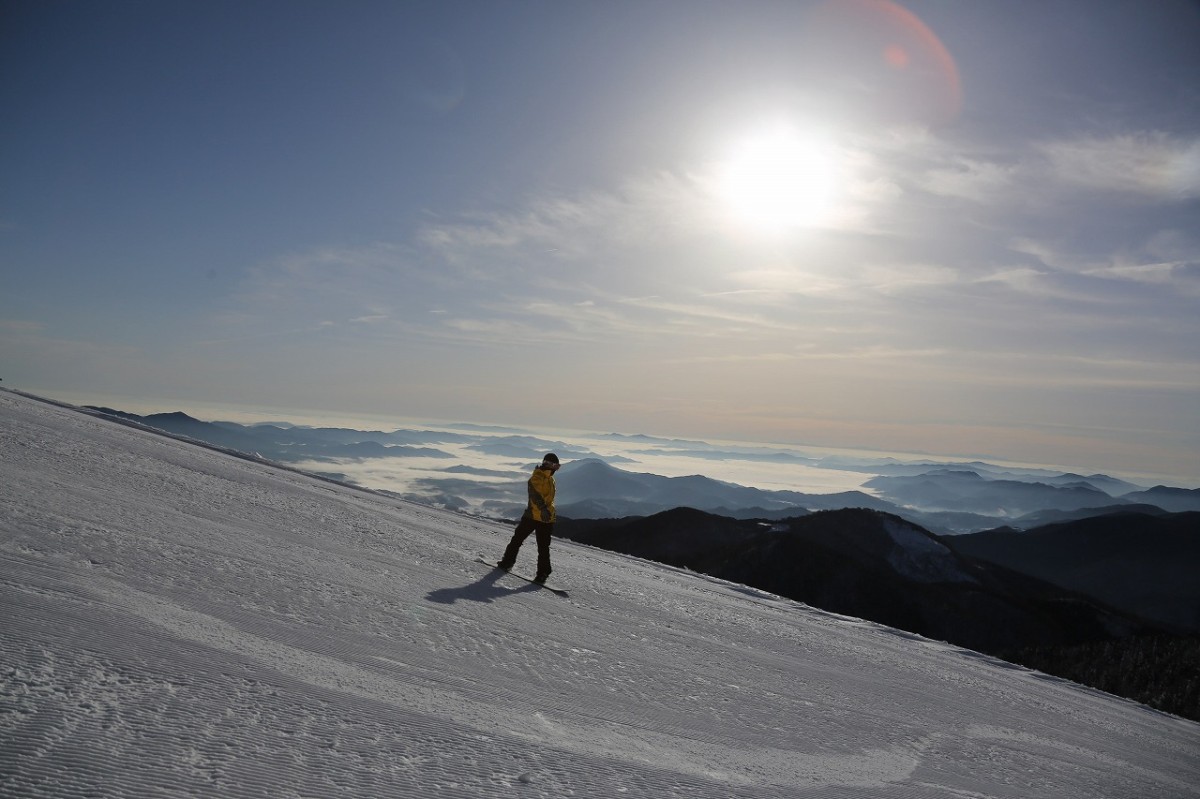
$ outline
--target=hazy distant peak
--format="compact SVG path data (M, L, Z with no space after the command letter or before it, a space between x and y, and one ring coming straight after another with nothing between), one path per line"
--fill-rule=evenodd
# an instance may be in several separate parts
M143 418L149 421L170 422L185 422L201 424L205 423L181 411L174 412L167 412L147 415Z

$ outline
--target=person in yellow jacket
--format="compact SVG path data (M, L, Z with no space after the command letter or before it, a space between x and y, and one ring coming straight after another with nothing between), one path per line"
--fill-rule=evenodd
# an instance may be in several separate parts
M527 483L528 495L528 505L506 549L503 557L497 567L508 571L513 567L522 544L531 533L535 533L538 553L537 571L533 581L542 584L552 571L549 549L556 518L554 503L555 489L554 473L560 468L559 458L553 453L547 453L540 465L533 472Z

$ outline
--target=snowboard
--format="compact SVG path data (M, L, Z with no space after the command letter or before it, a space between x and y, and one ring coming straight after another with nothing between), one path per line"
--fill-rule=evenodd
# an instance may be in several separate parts
M562 597L570 596L566 590L548 586L543 583L539 583L530 578L513 571L502 569L494 562L488 561L480 557L475 560L480 563L505 572L510 575L526 582L544 589Z

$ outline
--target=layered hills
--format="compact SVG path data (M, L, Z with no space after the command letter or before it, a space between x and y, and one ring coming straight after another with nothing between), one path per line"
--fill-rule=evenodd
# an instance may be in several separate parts
M701 443L639 437L608 437L647 446L656 441L667 452L704 463L725 457L755 462L794 462L869 473L860 490L817 493L746 486L697 474L671 477L634 470L629 456L600 455L568 442L460 425L442 429L362 430L269 423L204 422L179 411L142 416L108 408L91 409L105 415L273 461L294 464L353 483L345 464L377 463L376 471L387 470L387 463L422 463L422 476L409 481L401 497L496 518L512 518L524 508L526 472L550 448L564 456L559 504L562 514L575 518L614 518L649 515L683 506L730 517L780 519L820 510L868 508L897 514L939 534L976 532L1006 526L1023 530L1046 523L1134 510L1146 513L1200 511L1200 490L1159 486L1149 488L1101 474L1087 476L1043 470L1003 468L980 462L966 464L820 461L784 452L728 451L701 448ZM479 453L496 461L489 467L462 461L455 453Z

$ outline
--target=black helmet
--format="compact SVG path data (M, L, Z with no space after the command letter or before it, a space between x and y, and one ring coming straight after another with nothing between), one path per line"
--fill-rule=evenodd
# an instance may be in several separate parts
M543 459L543 465L551 463L554 464L559 464L559 460L558 456L554 453L547 453Z

